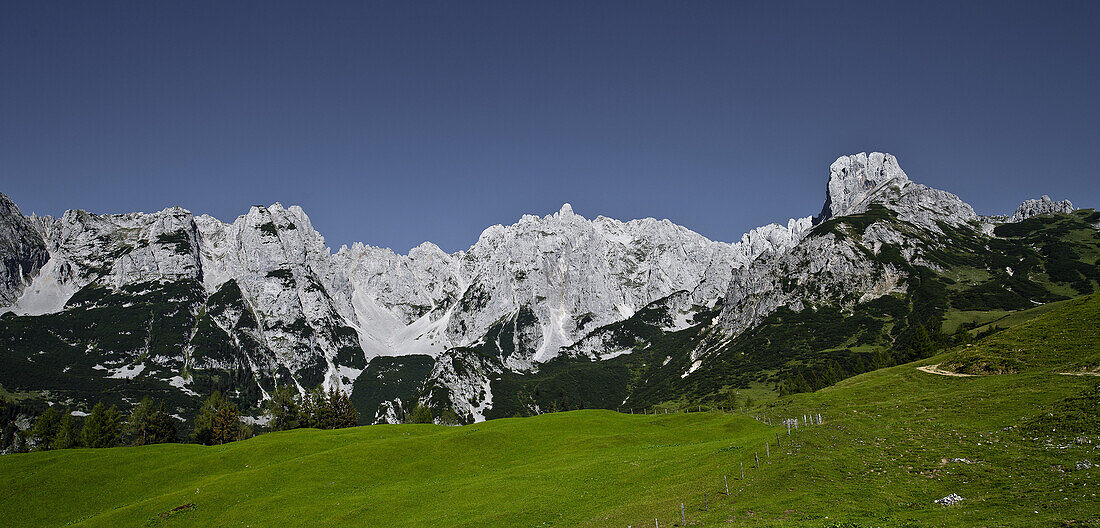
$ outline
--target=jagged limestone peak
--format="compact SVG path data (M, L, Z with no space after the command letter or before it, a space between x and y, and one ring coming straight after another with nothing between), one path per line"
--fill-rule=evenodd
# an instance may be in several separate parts
M1048 195L1044 195L1039 199L1030 199L1023 202L1016 210L1011 219L1012 222L1018 222L1034 216L1052 213L1070 213L1076 210L1072 203L1068 200L1064 200L1057 202L1053 201Z
M865 211L868 205L875 202L887 188L900 189L909 184L910 180L893 155L878 152L862 153L840 157L830 165L830 175L827 187L826 200L821 213L816 219L817 223L836 217L849 215Z

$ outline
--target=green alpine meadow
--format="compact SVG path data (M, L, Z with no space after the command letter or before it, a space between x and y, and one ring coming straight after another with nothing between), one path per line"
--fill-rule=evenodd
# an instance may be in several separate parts
M276 432L219 446L178 445L59 450L0 457L0 513L7 526L626 526L681 526L681 503L688 525L865 527L928 526L1097 526L1100 480L1094 467L1100 430L1100 293L1075 299L993 335L922 360L858 375L816 392L783 397L745 409L698 408L658 414L627 414L606 410L583 410L495 420L461 427L410 424ZM963 374L974 365L1014 365L997 373ZM964 498L950 507L933 502L953 494ZM788 434L784 420L798 420Z

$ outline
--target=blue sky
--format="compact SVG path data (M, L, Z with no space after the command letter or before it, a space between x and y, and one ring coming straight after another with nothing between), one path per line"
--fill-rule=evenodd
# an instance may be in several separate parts
M536 2L4 2L0 4L0 186L26 212L57 215L72 207L98 212L155 211L173 204L230 221L254 204L300 204L333 248L356 240L405 251L427 239L450 251L467 248L487 225L513 222L525 213L550 214L567 201L583 216L668 218L716 240L734 241L754 226L820 212L829 164L841 154L876 150L894 153L912 179L957 193L982 213L1011 212L1022 199L1046 194L1087 207L1100 206L1100 100L1100 2Z

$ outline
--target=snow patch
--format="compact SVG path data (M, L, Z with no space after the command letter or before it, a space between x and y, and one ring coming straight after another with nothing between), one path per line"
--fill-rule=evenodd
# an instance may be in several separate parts
M120 379L133 379L146 369L144 364L140 364L135 366L125 366L111 370L108 376L109 378Z
M471 408L471 413L475 422L480 422L485 421L484 412L492 407L491 380L486 378L481 387L485 394L484 399L475 407Z
M616 350L601 354L599 358L601 360L608 360L622 355L629 354L633 352L633 348L626 348L622 349Z
M198 394L186 387L187 381L180 376L175 376L166 380L171 386L175 387L192 396L199 396Z
M673 314L673 320L671 324L663 326L661 330L668 331L680 331L694 326L694 317L695 313L691 311L684 311L676 310Z

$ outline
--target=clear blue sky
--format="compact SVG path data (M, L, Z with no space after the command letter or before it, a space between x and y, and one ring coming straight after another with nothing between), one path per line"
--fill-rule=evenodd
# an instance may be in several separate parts
M714 239L732 241L754 226L820 212L829 163L841 154L877 150L894 153L912 179L957 193L982 213L1011 212L1021 200L1043 194L1100 207L1100 2L639 2L168 2L0 2L0 188L29 213L58 214L72 207L98 212L154 211L173 204L230 221L254 204L301 204L333 248L356 240L404 251L428 239L451 251L469 247L486 225L514 222L523 213L548 214L569 201L582 216L669 218Z

